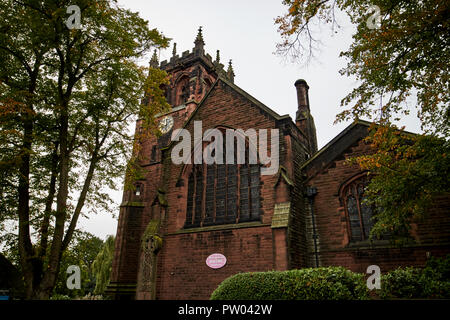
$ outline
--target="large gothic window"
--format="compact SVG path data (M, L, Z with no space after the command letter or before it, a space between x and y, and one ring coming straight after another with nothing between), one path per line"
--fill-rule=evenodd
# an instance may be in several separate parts
M350 241L361 241L369 239L370 231L374 223L372 216L375 211L373 207L368 205L364 201L366 198L364 191L368 183L368 177L364 176L353 181L344 187L341 194L344 204L345 211L346 210L350 236Z
M228 224L260 220L260 166L257 164L248 164L248 154L245 164L224 164L206 164L194 165L188 179L187 206L185 228L205 226L219 224Z

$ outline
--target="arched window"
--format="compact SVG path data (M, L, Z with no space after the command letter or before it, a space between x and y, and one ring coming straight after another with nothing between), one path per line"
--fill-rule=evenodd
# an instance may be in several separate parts
M175 93L176 91L176 105L179 105L184 104L188 101L190 94L189 82L189 78L187 76L183 76L177 83Z
M368 179L366 175L355 179L343 187L341 194L341 198L343 201L347 216L347 220L349 228L350 241L361 241L369 239L370 231L374 223L372 218L375 211L373 207L368 205L364 201L366 198L364 191L368 183Z
M186 103L189 97L189 88L187 83L186 85L181 88L181 92L180 103L182 104Z
M235 150L235 159L234 164L205 164L193 165L188 181L187 206L185 228L222 224L229 224L260 220L260 168L259 164L248 164L248 144L247 147L246 164L236 164L236 147ZM226 153L224 141L224 156Z

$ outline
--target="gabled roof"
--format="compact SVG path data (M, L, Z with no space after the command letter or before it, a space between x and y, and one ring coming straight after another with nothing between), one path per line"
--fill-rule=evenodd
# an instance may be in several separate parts
M217 79L216 83L220 80L222 81L229 86L235 91L243 96L254 104L263 111L272 117L276 120L280 120L285 119L290 117L288 114L284 115L280 115L249 94L239 87L221 76L219 76L218 81Z
M199 103L195 110L191 114L184 124L180 129L186 127L194 117L198 111L204 104L204 103L211 93L215 88L220 81L227 85L233 90L247 99L253 104L266 114L271 117L275 120L280 120L289 119L290 117L288 114L284 115L280 115L265 105L236 85L220 75ZM170 148L173 142L171 141L164 149ZM172 140L177 140L176 138Z
M375 123L362 120L357 120L341 132L327 144L317 152L307 161L302 165L301 170L308 171L308 179L312 178L324 168L338 157L342 155L345 151L359 140L365 138L369 133L369 128ZM409 137L416 136L417 134L402 130L401 131L402 135Z
M372 123L362 120L357 120L350 125L341 132L327 144L318 151L307 161L301 167L302 170L310 170L314 168L313 176L342 154L345 150L351 146L357 141L367 136L369 128Z

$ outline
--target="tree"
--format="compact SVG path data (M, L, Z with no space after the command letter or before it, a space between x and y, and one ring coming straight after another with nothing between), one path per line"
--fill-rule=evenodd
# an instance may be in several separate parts
M95 277L95 283L94 294L102 295L110 281L110 276L112 267L112 263L114 255L115 236L108 236L103 245L92 264L92 271Z
M428 209L440 198L448 198L450 189L450 163L448 156L450 149L450 144L448 140L430 135L415 135L406 133L392 125L387 125L372 128L366 140L370 142L376 151L374 154L360 156L352 160L357 162L363 170L367 170L373 177L366 192L369 202L379 209L375 216L376 222L371 231L371 236L380 237L388 233L397 245L402 245L410 240L411 223L423 221L427 216Z
M107 209L111 202L104 188L115 188L116 179L123 176L130 152L129 145L137 143L127 129L132 120L140 115L151 128L152 115L168 109L168 103L141 105L141 92L152 90L149 84L160 82L158 87L168 82L163 71L152 71L153 82L146 79L145 68L138 66L138 60L152 48L167 47L169 40L155 29L149 29L147 22L134 13L119 7L115 1L80 0L68 1L7 0L0 3L0 192L2 196L0 208L0 230L5 230L5 223L15 221L18 229L17 241L20 257L20 265L28 298L47 299L53 291L59 271L61 258L71 241L83 208L87 207L94 211L103 207ZM81 13L81 29L69 29L66 24L69 15L65 12L70 5L78 5ZM152 93L158 96L159 90Z
M346 109L337 115L336 121L355 120L359 118L367 118L375 121L366 140L373 145L375 153L354 159L373 177L367 189L369 203L376 204L378 209L372 235L392 234L394 240L408 237L412 221L424 218L437 195L448 195L450 191L449 175L450 171L449 154L450 103L449 78L450 44L450 2L443 0L387 0L373 1L369 4L359 0L283 0L289 11L275 20L282 40L277 46L279 54L289 56L301 62L308 62L318 48L318 41L314 36L318 24L325 23L336 33L339 28L336 18L339 12L345 12L357 27L350 49L340 54L348 60L347 66L339 72L344 76L355 76L359 83L355 89L342 99L341 104ZM394 124L402 115L410 113L415 106L424 134L410 135ZM380 12L378 25L369 23L377 16L377 8Z
M74 234L74 238L71 244L66 251L62 255L60 272L57 279L53 294L65 295L73 298L83 296L89 292L92 294L95 286L95 276L92 270L93 263L97 255L101 250L103 246L103 241L99 238L87 232L76 231ZM67 268L72 265L80 266L81 278L81 289L68 290L66 282L68 277Z

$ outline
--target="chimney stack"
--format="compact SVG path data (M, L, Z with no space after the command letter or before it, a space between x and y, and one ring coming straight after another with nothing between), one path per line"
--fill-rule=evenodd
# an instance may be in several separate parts
M302 79L300 79L295 82L295 86L297 91L297 95L298 109L296 115L296 124L299 129L304 133L305 137L305 142L310 152L311 157L317 150L317 143L316 130L313 118L310 111L309 97L308 90L309 92L309 87L306 81Z
M309 100L308 93L309 87L305 80L301 79L299 79L294 84L297 90L298 111L297 115L300 110L310 110L309 105Z

